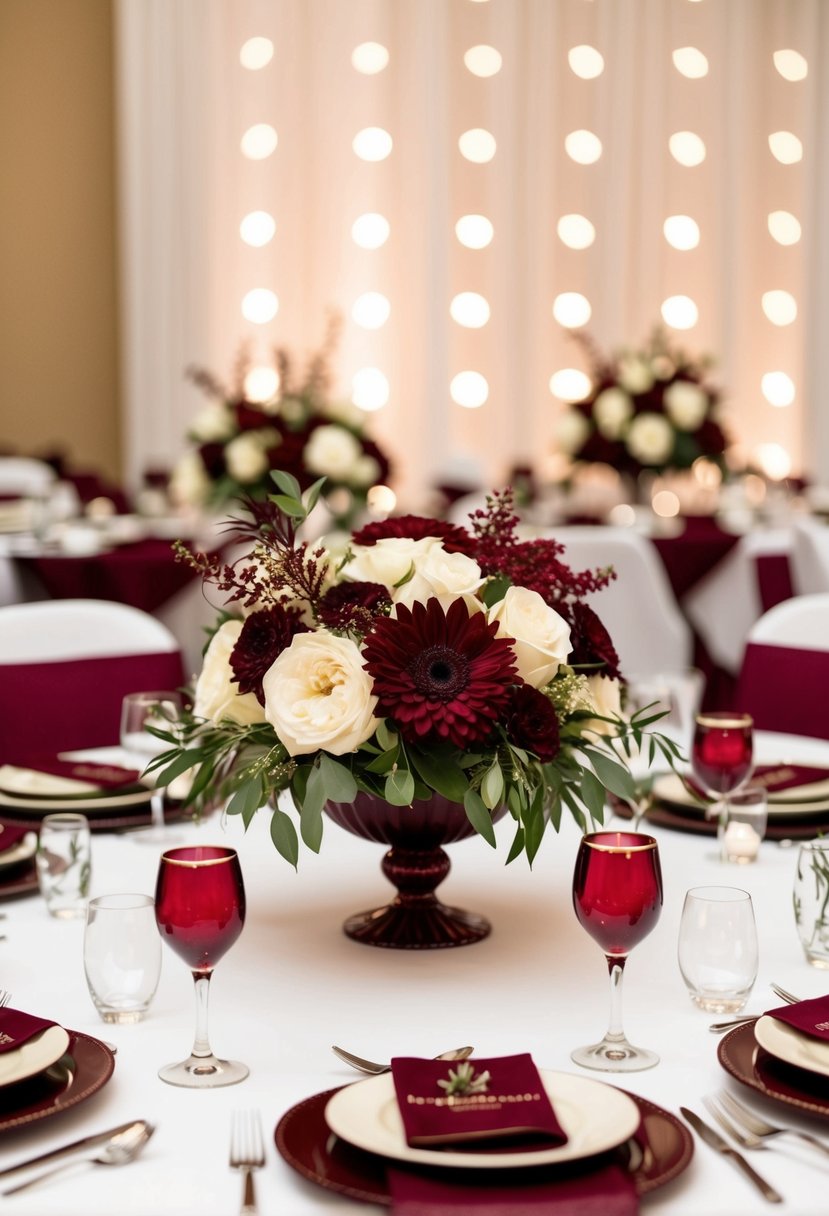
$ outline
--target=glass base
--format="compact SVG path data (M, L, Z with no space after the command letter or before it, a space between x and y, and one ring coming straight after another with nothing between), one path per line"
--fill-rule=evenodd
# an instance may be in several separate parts
M813 953L804 947L805 956L808 963L815 968L823 970L829 970L829 955L823 954Z
M232 1085L241 1082L249 1076L249 1067L237 1061L220 1060L213 1055L198 1057L192 1056L181 1062L168 1065L159 1070L158 1075L162 1081L175 1086L193 1088L212 1088Z
M115 1008L109 1008L103 1009L96 1006L99 1015L103 1022L109 1024L136 1024L144 1018L146 1012L145 1008L138 1009L132 1008L119 1009Z
M577 1064L583 1067L596 1070L614 1072L630 1072L648 1070L659 1063L659 1057L655 1052L645 1049L634 1047L622 1036L613 1039L605 1038L601 1042L574 1050L571 1054L571 1059Z
M698 1008L709 1013L717 1013L738 1014L745 1008L750 992L736 994L732 993L709 992L691 993L691 999Z

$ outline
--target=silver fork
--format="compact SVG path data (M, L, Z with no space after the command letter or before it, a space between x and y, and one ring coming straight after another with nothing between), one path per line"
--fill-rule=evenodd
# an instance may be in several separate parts
M6 990L0 990L0 1008L7 1007L10 1003L12 998L11 993Z
M793 1136L829 1156L829 1147L812 1134L791 1128L786 1128L770 1123L763 1119L728 1092L724 1091L718 1096L726 1111L750 1134L762 1141L781 1135Z
M231 1131L230 1168L242 1171L244 1180L243 1198L239 1213L252 1215L258 1212L256 1202L253 1175L253 1171L264 1166L265 1158L261 1120L258 1110L233 1111Z
M751 1150L763 1150L769 1147L758 1137L740 1128L731 1120L715 1098L705 1095L702 1100L707 1109L722 1129L738 1144L743 1148Z

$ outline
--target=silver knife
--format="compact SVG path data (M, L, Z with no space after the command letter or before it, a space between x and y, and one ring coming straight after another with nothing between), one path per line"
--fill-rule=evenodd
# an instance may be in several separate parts
M730 1158L758 1189L766 1200L773 1203L783 1202L783 1197L768 1184L753 1168L744 1157L725 1140L722 1136L688 1108L681 1106L680 1111L685 1119L703 1140L721 1154Z
M15 1165L0 1170L0 1178L8 1177L20 1171L55 1160L78 1151L101 1146L113 1137L128 1130L142 1120L131 1120L108 1130L79 1139L64 1146L25 1160Z

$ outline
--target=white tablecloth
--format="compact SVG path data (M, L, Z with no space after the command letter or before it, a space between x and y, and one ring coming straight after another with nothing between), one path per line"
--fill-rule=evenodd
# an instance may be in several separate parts
M82 961L83 923L50 920L38 895L7 905L0 985L12 991L15 1005L118 1043L115 1076L94 1098L59 1117L0 1137L0 1167L132 1117L155 1121L157 1133L136 1163L120 1169L83 1168L30 1193L2 1201L9 1213L111 1216L112 1212L159 1216L219 1216L238 1210L242 1183L227 1165L231 1111L258 1106L267 1134L267 1165L255 1176L262 1214L363 1213L372 1210L306 1183L276 1154L271 1135L280 1115L303 1097L356 1079L330 1052L332 1042L377 1059L397 1053L426 1054L470 1042L481 1056L530 1050L541 1067L575 1072L569 1049L602 1036L608 1012L607 972L600 950L576 923L569 888L579 834L571 823L546 838L531 873L522 859L504 868L509 832L502 832L497 854L478 838L449 847L454 867L442 891L447 901L488 914L494 927L491 939L460 950L400 952L367 948L344 938L339 927L345 915L383 902L390 890L378 870L383 848L353 837L328 823L320 857L304 853L297 874L276 855L262 814L245 837L239 819L174 830L191 842L230 842L241 852L248 896L248 918L242 937L216 969L211 1000L211 1040L216 1051L248 1062L252 1075L240 1086L205 1092L174 1089L157 1080L156 1069L190 1051L194 1014L191 979L185 965L165 947L161 985L147 1020L137 1026L104 1027L86 992ZM658 1050L662 1062L653 1070L626 1076L621 1085L675 1111L682 1102L705 1115L701 1097L725 1085L786 1122L799 1123L793 1110L767 1103L731 1080L718 1064L709 1016L692 1007L676 964L676 942L684 893L690 886L713 883L742 886L753 896L761 944L760 973L750 1007L758 1011L777 1004L768 986L771 979L805 997L826 992L826 975L807 966L796 935L790 899L797 850L765 842L758 865L739 868L717 862L713 840L657 829L664 875L665 906L658 927L632 954L626 972L625 1025L631 1039ZM765 1203L728 1162L697 1142L694 1160L681 1178L643 1200L642 1212L683 1216L740 1216L767 1211ZM828 1170L808 1149L753 1153L753 1162L787 1198L781 1212L810 1216L825 1213ZM93 837L93 893L153 891L158 851L125 835ZM800 748L760 745L761 757L829 761L829 745L802 741ZM829 1137L829 1124L804 1117L799 1124Z

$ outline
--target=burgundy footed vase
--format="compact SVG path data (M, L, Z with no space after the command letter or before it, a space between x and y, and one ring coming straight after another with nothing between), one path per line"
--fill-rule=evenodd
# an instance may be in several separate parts
M413 802L409 807L392 806L381 798L359 791L352 803L327 802L325 810L331 819L354 835L391 846L381 862L383 873L397 890L396 898L389 904L353 915L344 922L343 929L346 935L363 944L394 949L432 949L465 946L481 940L491 933L490 922L480 914L445 905L437 898L436 889L449 873L451 861L441 846L473 835L475 831L462 806L436 794L427 800ZM506 810L502 808L493 813L493 820L500 818Z

